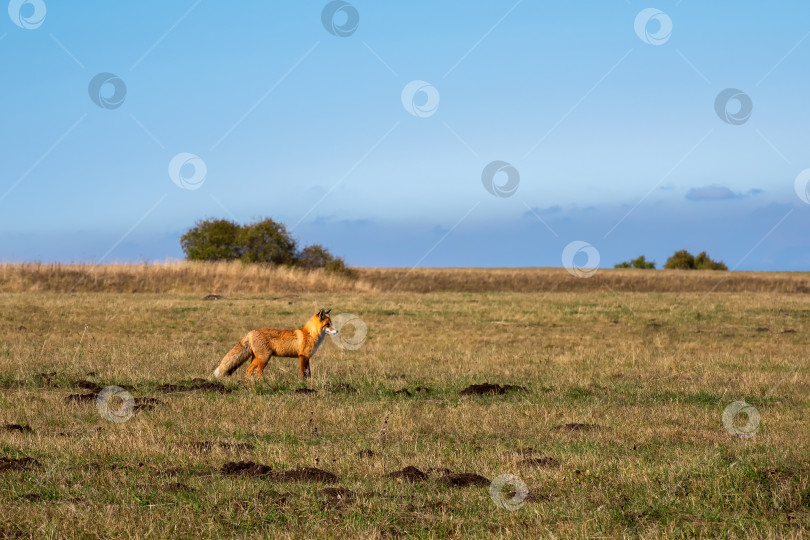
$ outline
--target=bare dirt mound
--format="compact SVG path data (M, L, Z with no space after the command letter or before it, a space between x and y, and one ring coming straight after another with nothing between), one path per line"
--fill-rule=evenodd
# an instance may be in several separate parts
M251 461L243 461L239 462L228 462L224 464L220 470L221 474L228 476L247 476L251 477L262 476L267 476L277 481L298 482L314 482L335 483L339 480L337 476L327 471L321 469L308 467L283 471L274 471L270 466L258 464Z
M155 398L149 397L140 397L136 398L133 398L135 411L144 410L151 410L157 405L161 405L163 402ZM84 394L72 394L66 397L65 401L69 403L95 403L96 399L98 398L99 392L91 392Z
M219 382L211 381L199 378L196 378L187 383L173 384L165 384L161 385L156 388L156 392L167 393L197 391L206 391L224 393L231 393L232 390Z
M15 431L23 433L32 433L33 431L31 427L27 425L13 424L4 424L0 426L0 429L7 431Z
M222 475L231 476L248 476L252 477L259 476L269 476L273 471L270 466L263 465L250 461L241 461L239 462L228 462L223 465L220 471Z
M512 391L526 392L528 390L525 387L513 385L502 385L487 383L483 383L481 384L475 384L468 387L461 391L459 395L502 395Z
M328 487L318 491L318 496L331 506L340 507L353 500L355 494L350 490L343 487Z
M422 481L427 479L428 475L419 469L413 466L406 466L405 468L387 474L386 477L413 483L414 482Z
M8 458L0 458L0 472L12 470L27 470L39 465L39 462L32 458L25 457L20 459Z
M305 468L295 469L279 472L274 475L275 479L282 481L296 481L334 483L338 481L338 477L332 473L321 469L307 467Z
M441 483L450 487L482 486L489 486L491 481L484 477L474 473L449 473L440 478Z

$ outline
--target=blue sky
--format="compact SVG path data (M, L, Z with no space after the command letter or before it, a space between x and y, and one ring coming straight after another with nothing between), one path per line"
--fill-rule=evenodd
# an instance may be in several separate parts
M810 166L808 83L810 79L810 4L804 2L664 1L651 4L620 0L585 2L350 2L329 19L340 29L353 9L360 21L343 36L331 34L322 21L325 1L225 3L212 0L160 2L13 0L0 22L0 63L3 69L2 175L0 179L0 261L107 262L182 258L178 237L199 218L218 217L245 222L268 216L286 223L301 244L322 243L356 266L561 266L561 252L571 241L585 241L598 250L603 268L642 253L660 264L676 249L704 250L736 269L807 270L810 264L810 206L796 194L796 177ZM509 197L496 197L483 187L482 170L496 159L510 164L519 175L518 189ZM749 117L735 125L720 118L714 100L725 88L739 89L754 106ZM169 162L181 153L197 155L206 175L187 190L169 176ZM110 73L125 84L122 103L110 101L114 87L108 83L91 99L89 86L98 73ZM419 92L403 104L402 91L412 81L425 81L439 98L436 108ZM651 6L659 12L636 32L636 17ZM740 102L733 100L723 110L735 116ZM191 178L195 167L186 163L180 175ZM671 21L671 33L662 34L661 21Z

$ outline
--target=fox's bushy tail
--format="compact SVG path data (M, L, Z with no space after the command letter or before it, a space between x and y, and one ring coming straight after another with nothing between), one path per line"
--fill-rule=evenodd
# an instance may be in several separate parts
M214 372L214 377L229 376L244 363L253 357L253 354L248 340L245 338L232 348L223 358L221 362Z

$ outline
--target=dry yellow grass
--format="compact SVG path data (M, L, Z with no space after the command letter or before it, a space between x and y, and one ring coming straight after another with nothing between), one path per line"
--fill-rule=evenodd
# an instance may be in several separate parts
M321 270L309 271L291 267L283 267L255 264L246 265L239 262L191 262L179 261L170 263L157 263L136 265L116 264L105 265L28 263L24 264L0 264L0 292L108 292L131 293L189 293L222 294L241 293L351 291L370 291L374 288L362 279L354 279Z
M376 270L362 276L368 290L347 290L234 292L218 303L201 300L208 287L169 293L159 285L160 294L25 292L0 295L0 423L30 426L30 432L0 430L0 458L33 458L39 463L26 470L0 470L0 537L200 537L359 538L424 537L524 538L547 537L804 537L810 530L810 367L806 345L810 324L810 298L779 292L651 292L528 290L521 292L389 292L382 286L394 278ZM292 359L273 359L260 383L246 383L243 369L226 382L232 393L197 391L163 393L160 386L207 378L221 357L246 330L261 326L296 327L321 306L359 315L368 327L368 338L359 350L339 349L329 339L313 361L312 395L295 394L300 385ZM384 476L407 465L477 473L491 480L504 472L520 476L530 489L525 505L513 512L496 507L485 487L447 487L436 473L412 485ZM131 386L135 398L154 397L161 402L120 424L104 420L93 405L66 403L81 381ZM353 496L343 503L321 492L326 484L225 476L219 471L226 461L250 460L279 469L318 467L336 474ZM762 422L753 438L734 437L723 427L722 410L735 400L745 400L758 409ZM466 385L485 382L526 386L527 391L495 396L460 396ZM484 271L424 270L411 275L460 272L454 282L491 281ZM559 466L536 466L525 458L552 457ZM569 423L592 424L593 430L559 429ZM208 448L200 442L247 444Z

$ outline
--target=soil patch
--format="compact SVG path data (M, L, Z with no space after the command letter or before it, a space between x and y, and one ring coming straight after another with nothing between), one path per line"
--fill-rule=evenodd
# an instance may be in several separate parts
M230 393L233 391L221 383L213 381L209 381L199 378L194 378L189 383L175 384L164 384L157 387L156 391L163 393L168 393L194 391L207 391L223 393Z
M401 470L395 471L387 474L386 477L411 482L416 482L426 480L429 476L419 469L413 466L407 466Z
M295 469L279 472L274 475L275 479L282 481L294 481L334 483L338 481L338 477L330 472L321 469L308 467L306 468Z
M331 506L341 506L351 501L354 497L354 493L349 489L342 487L328 487L330 488L325 488L318 491L318 496Z
M8 458L0 458L0 471L17 470L27 470L39 465L39 462L32 458L25 457L20 459Z
M95 393L99 393L103 388L103 387L96 383L90 381L84 380L79 380L74 383L76 387L82 389L91 391Z
M223 465L220 471L223 475L230 476L246 476L253 477L270 475L273 471L271 466L261 465L251 461L241 461L239 462L228 462Z
M338 477L330 472L316 468L306 468L294 469L283 471L274 471L270 466L258 464L251 461L243 462L228 462L223 465L220 471L223 475L232 476L268 476L277 481L304 482L315 482L334 483L338 481Z
M17 431L23 433L29 433L33 432L30 426L26 425L14 424L3 424L0 428L6 431Z
M93 402L96 400L98 393L88 393L86 394L73 394L66 397L64 401L69 402L82 403L87 402Z
M449 473L440 478L440 482L451 487L482 486L490 486L490 481L486 478L474 473Z
M501 395L511 391L517 391L524 392L528 390L525 387L513 385L502 385L487 383L475 384L468 387L461 391L459 395Z
M133 398L134 405L133 410L137 411L142 410L151 410L157 405L161 405L163 402L155 398L149 397L140 397L136 398ZM80 403L86 403L95 402L100 392L92 392L85 394L71 394L65 398L65 402Z
M292 393L297 394L310 394L317 393L317 391L313 389L307 388L298 388Z

